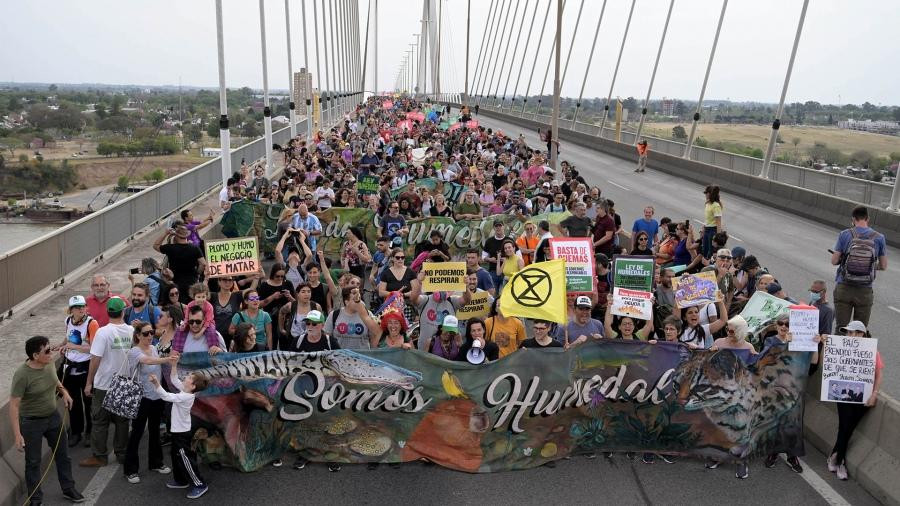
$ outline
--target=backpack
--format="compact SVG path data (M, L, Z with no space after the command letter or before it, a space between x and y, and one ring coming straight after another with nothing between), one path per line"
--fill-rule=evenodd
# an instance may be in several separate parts
M877 257L876 256L875 240L877 236L876 232L872 231L861 237L855 228L850 229L851 239L847 249L843 256L840 269L841 277L843 283L854 285L868 285L874 282Z

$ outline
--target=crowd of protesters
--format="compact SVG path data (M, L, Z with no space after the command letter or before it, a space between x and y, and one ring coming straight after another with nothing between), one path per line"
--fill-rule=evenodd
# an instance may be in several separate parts
M315 133L309 141L297 137L283 147L283 166L266 168L262 162L244 163L218 196L223 213L244 200L284 205L273 254L256 275L208 278L200 230L214 221L214 212L201 221L186 210L160 235L135 275L126 296L113 293L105 276L94 276L89 296L73 295L58 342L36 337L26 343L27 363L16 372L12 393L16 445L26 450L26 477L32 502L40 502L39 473L41 437L52 442L62 422L53 407L57 390L65 398L69 423L55 454L60 482L69 499L80 500L71 478L67 449L83 442L93 453L79 465L99 467L109 464L108 432L115 429L113 449L129 483L140 483L139 443L145 430L149 435L148 471L174 475L169 488L191 488L188 497L197 498L207 491L190 448L192 393L206 387L199 377L170 375L182 353L256 352L275 349L304 352L339 349L397 348L435 354L447 360L472 361L469 350L481 349L484 361L494 361L523 349L578 346L595 338L682 342L691 349L748 349L757 354L739 310L758 291L819 308L819 335L838 333L867 336L876 270L887 268L884 237L870 228L865 207L853 210L853 226L842 232L834 248L835 283L815 279L794 299L750 249L730 246L724 218L727 208L716 185L706 187L697 205L705 220L697 231L688 217L657 217L651 201L627 231L613 203L565 159L557 171L549 167L548 152L528 145L522 135L515 137L488 128L448 123L452 111L404 97L374 97L347 114L337 127ZM548 259L552 230L567 237L589 237L594 244L597 276L594 293L569 296L568 325L504 316L498 305L505 283L526 265ZM654 319L643 321L609 313L611 260L618 254L646 255L655 259ZM322 248L323 226L316 213L333 207L369 209L377 216L379 235L372 249L359 229L349 226L338 255L328 258ZM438 230L419 244L407 244L411 222L424 217L485 221L482 247L454 252ZM687 273L714 272L722 299L705 307L676 308L672 284L675 266ZM845 456L852 431L876 400L883 365L879 355L874 392L866 405L838 403L840 429L827 465L841 479L847 479ZM122 370L135 375L145 389L138 416L130 421L107 411L102 404L113 377ZM423 292L421 265L423 261L466 260L466 289L463 293ZM760 333L766 346L783 345L792 338L782 318ZM459 320L456 311L478 296L487 295L488 317ZM360 195L356 183L364 176L378 177L378 192ZM62 354L65 365L60 379L47 372L52 352ZM398 125L410 113L433 108L432 119ZM448 183L464 188L454 201L442 189ZM567 212L556 227L539 215ZM796 455L788 455L787 465L797 473L803 470ZM639 149L641 173L647 169L647 143ZM172 445L172 468L164 463L162 446ZM748 462L740 461L735 476L749 477ZM513 235L509 217L522 224L522 234ZM656 456L646 453L641 460L652 465ZM777 457L768 457L765 466L776 466ZM459 114L467 120L473 116L465 107ZM443 185L420 184L433 178ZM294 468L307 465L299 458Z

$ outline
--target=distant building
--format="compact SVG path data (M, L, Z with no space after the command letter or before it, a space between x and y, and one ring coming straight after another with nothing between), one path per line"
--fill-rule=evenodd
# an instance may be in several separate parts
M859 120L850 119L838 122L839 129L845 129L892 135L896 135L900 134L900 123L893 121L885 121Z
M662 107L662 116L675 116L675 100L663 98L661 103Z
M290 121L289 118L283 115L278 115L280 116L276 116L272 117L272 122L275 123L283 124L287 125Z
M221 156L221 148L206 147L201 150L201 156L206 157L212 157L212 158Z
M35 138L30 141L29 145L30 149L41 149L45 147L45 144L42 138Z

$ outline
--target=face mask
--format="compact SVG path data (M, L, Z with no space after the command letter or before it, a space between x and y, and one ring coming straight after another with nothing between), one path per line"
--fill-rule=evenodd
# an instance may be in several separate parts
M820 300L821 298L821 294L816 292L810 292L809 295L809 303L812 304Z

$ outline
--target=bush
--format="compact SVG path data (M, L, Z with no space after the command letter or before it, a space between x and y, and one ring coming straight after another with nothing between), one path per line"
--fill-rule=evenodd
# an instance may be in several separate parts
M118 178L116 188L115 186L116 191L122 192L127 191L129 184L129 178L123 175Z

